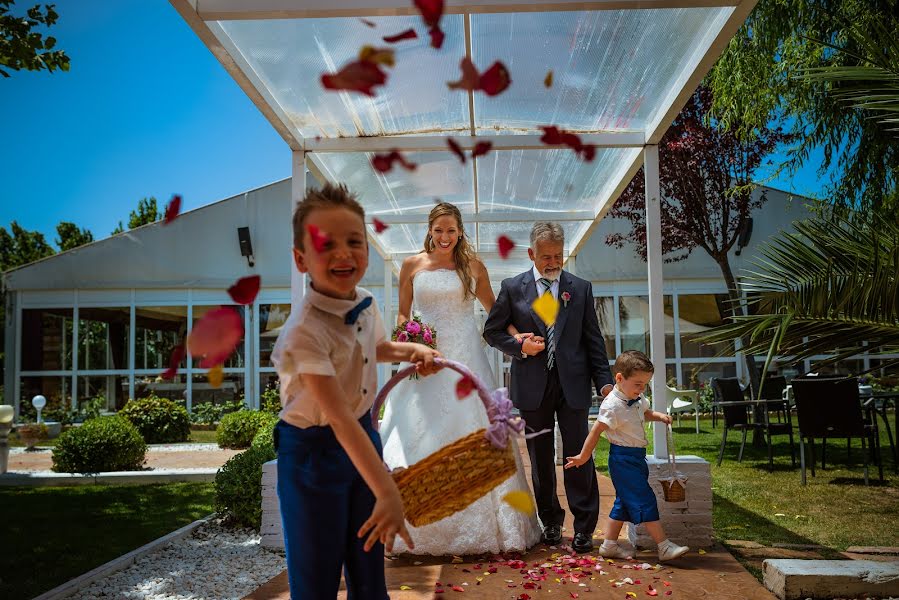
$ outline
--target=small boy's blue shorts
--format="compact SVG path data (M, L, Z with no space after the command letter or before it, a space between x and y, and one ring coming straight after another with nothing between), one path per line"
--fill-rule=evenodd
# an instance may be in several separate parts
M624 522L639 523L658 521L659 515L656 497L648 482L649 472L646 460L646 448L628 447L611 444L608 462L608 470L616 492L616 498L609 515L611 519Z

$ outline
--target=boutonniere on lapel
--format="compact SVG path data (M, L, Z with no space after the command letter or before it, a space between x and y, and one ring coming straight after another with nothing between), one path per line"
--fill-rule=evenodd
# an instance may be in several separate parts
M563 302L563 307L567 307L568 304L571 298L570 292L566 291L561 294L562 304Z

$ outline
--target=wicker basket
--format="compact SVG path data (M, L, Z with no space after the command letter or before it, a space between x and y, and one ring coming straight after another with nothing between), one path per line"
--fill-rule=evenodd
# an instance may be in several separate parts
M464 509L514 474L517 468L510 442L502 448L498 447L486 437L487 429L480 429L437 451L405 469L397 469L392 474L402 497L406 518L411 525L418 527L435 522ZM486 409L492 425L498 422L493 396L481 379L459 362L435 358L435 362L469 377L475 384L476 390ZM377 430L379 410L388 393L395 385L415 371L413 365L400 371L389 380L379 392L372 407L372 419ZM504 389L496 392L504 394Z
M663 497L666 502L683 502L686 498L686 477L676 471L676 460L672 434L670 426L667 426L666 431L669 452L668 453L668 459L670 471L670 477L659 479L663 492Z

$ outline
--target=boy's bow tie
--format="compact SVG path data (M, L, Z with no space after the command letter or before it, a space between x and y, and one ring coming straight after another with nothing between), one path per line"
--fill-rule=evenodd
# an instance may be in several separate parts
M627 406L630 407L634 404L640 401L640 396L639 396L635 398L630 400L627 400Z
M355 324L360 314L372 304L372 297L368 296L361 301L356 306L346 313L345 319L345 323L349 325Z

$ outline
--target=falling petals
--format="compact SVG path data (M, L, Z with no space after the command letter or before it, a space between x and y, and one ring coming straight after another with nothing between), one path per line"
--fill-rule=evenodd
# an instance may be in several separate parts
M180 195L174 195L165 208L164 217L164 224L167 225L174 221L179 216L182 199Z
M445 36L440 28L439 23L444 11L444 0L414 0L414 4L421 15L424 22L429 28L429 34L431 38L431 46L436 49L441 49Z
M260 275L252 275L240 279L227 290L229 295L236 304L245 305L252 304L256 297L260 289L261 279Z
M543 85L547 88L551 88L553 84L553 71L551 70L549 71L548 71L544 79Z
M365 45L360 49L359 60L392 67L395 65L395 54L393 49L389 48L376 48L369 45Z
M389 43L397 43L397 42L409 39L414 39L419 38L415 30L410 28L402 32L391 36L385 36L382 38L384 42Z
M413 171L417 168L417 164L406 160L399 152L394 150L387 154L376 154L372 157L371 162L372 166L379 172L386 173L392 170L394 162L399 162L403 168L409 171Z
M460 145L451 138L447 138L447 144L452 152L457 156L462 164L466 164L466 157L463 150Z
M431 46L436 49L440 49L441 48L445 38L445 34L439 27L434 27L429 30L429 35L431 39Z
M472 378L466 375L461 378L457 381L455 390L457 399L461 400L467 397L475 388L475 384Z
M187 347L193 356L202 358L200 368L209 368L222 363L231 355L243 336L243 319L237 311L229 307L220 307L209 311L194 325L187 339Z
M542 294L533 302L532 307L537 316L543 321L546 326L552 326L555 322L559 309L559 302L550 294Z
M314 250L318 253L323 252L329 240L329 236L321 231L318 227L310 223L307 227L307 231L310 236Z
M165 380L169 380L175 377L178 368L181 362L185 357L186 352L185 347L182 343L173 348L170 358L168 369L162 373L161 377Z
M511 83L508 70L501 62L497 61L483 74L479 74L469 57L463 57L460 63L461 77L458 81L446 83L450 89L460 89L470 91L482 91L489 96L494 96L506 90Z
M331 90L355 91L370 96L375 96L373 87L386 84L387 76L377 63L366 60L359 60L348 64L335 74L323 74L320 79L324 88Z
M362 18L358 19L365 25L369 27L370 28L374 28L376 27L376 23L367 19Z
M376 232L378 235L390 227L383 222L376 218L374 218L372 222Z
M498 251L502 259L506 259L509 255L512 250L515 246L515 244L509 237L505 235L500 235L497 240L497 245Z
M559 129L554 126L540 126L544 133L540 140L543 143L547 145L563 145L569 147L577 153L581 158L587 162L591 162L595 157L596 147L592 144L583 144L578 135Z
M502 499L505 502L515 510L524 514L531 515L535 513L535 506L530 494L521 490L514 490L504 495Z
M209 383L212 388L216 389L220 388L222 384L224 379L224 375L222 365L216 365L209 370L207 374L207 378Z
M472 158L474 158L488 154L492 148L492 142L487 141L483 141L476 144L472 152Z

